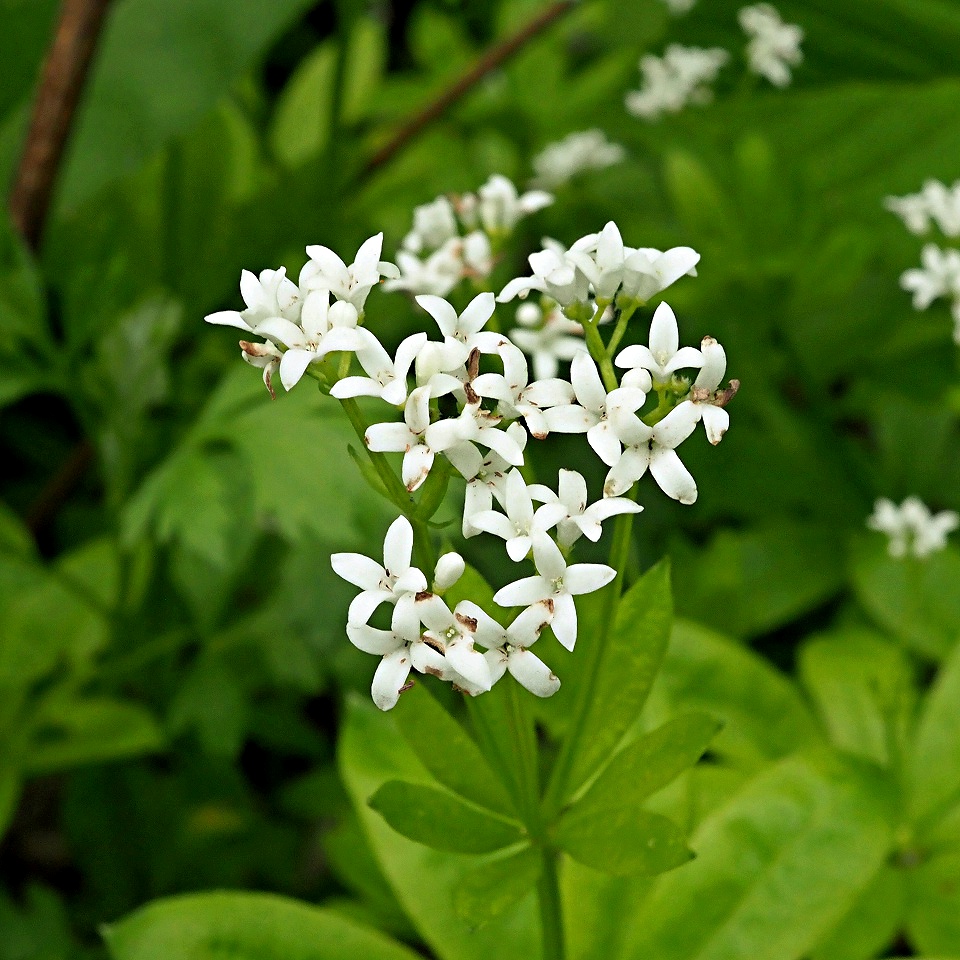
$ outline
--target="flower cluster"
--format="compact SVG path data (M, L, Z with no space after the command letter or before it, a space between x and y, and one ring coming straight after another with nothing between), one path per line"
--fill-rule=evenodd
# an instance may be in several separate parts
M626 94L625 102L627 110L636 117L651 121L657 120L666 114L679 112L689 104L702 105L710 102L714 96L711 88L721 69L730 61L730 54L724 48L698 48L673 44L668 46L663 56L645 55L638 64L642 75L641 89ZM738 16L740 25L748 37L746 56L748 69L778 87L786 87L792 80L791 68L799 65L803 58L800 46L804 36L804 30L797 25L784 23L776 9L768 3L760 3L740 9ZM686 13L694 4L688 0L665 0L674 14Z
M917 497L907 497L899 507L887 498L877 500L873 513L868 519L867 524L869 528L886 534L889 538L889 552L891 556L902 557L909 554L919 558L924 558L945 548L947 535L960 525L960 515L952 511L942 511L935 514Z
M912 294L913 306L915 310L924 310L940 298L950 301L954 324L954 339L960 345L960 250L931 242L924 245L921 254L921 266L903 271L900 280L901 287ZM947 239L960 238L960 180L949 187L938 181L928 179L918 193L900 197L892 196L885 198L885 206L900 217L910 232L919 235L929 235L935 228Z
M680 16L690 11L695 5L698 0L662 0L668 8L670 13L675 16Z
M598 129L572 133L561 140L550 144L531 160L536 177L530 183L534 186L553 190L568 183L578 174L584 171L601 169L621 163L625 158L626 152L622 146L608 141L605 134Z
M415 301L435 322L439 337L411 334L390 354L364 323L367 294L381 278L397 278L396 268L379 260L382 235L367 240L350 267L325 247L308 247L309 260L295 285L281 270L242 275L241 288L247 310L212 314L206 319L264 337L265 343L240 342L245 360L263 367L266 385L276 369L285 389L311 374L330 396L346 404L359 396L378 397L393 415L359 427L373 464L387 471L399 492L380 487L402 513L386 533L382 564L359 554L335 554L331 561L337 574L360 589L348 612L347 635L355 647L381 657L371 692L381 709L393 707L413 670L443 678L473 696L484 692L508 672L535 695L548 696L559 687L559 678L529 650L548 625L562 646L573 651L578 630L574 597L600 589L617 575L609 565L568 562L579 537L599 540L606 519L641 511L631 493L647 470L666 494L683 503L694 503L698 487L675 450L702 422L710 443L719 443L730 422L725 407L739 385L722 386L727 367L723 347L707 336L698 348L680 346L676 316L665 302L654 311L648 342L616 350L636 309L694 270L700 256L687 246L663 250L627 247L613 222L565 249L555 241L529 258L533 276L512 279L500 294L500 302L539 291L543 302L520 307L529 317L512 335L534 356L534 380L521 346L490 327L499 299L490 292L478 293L460 313L440 295L422 294ZM451 609L441 597L461 576L465 562L455 553L442 556L432 572L412 566L415 536L425 536L424 502L439 506L452 476L463 480L461 533L467 539L485 534L501 539L511 563L532 562L535 572L504 585L494 596L507 627L466 599ZM601 498L592 503L583 475L562 468L556 490L524 480L530 439L543 440L553 433L580 434L607 469ZM485 214L485 229L521 214L516 195L513 208ZM428 215L419 215L417 234L425 244L437 241ZM371 620L382 605L391 606L390 628L372 625ZM605 343L598 329L605 318L617 324ZM401 455L399 481L383 454ZM560 363L569 361L569 378L559 377Z
M415 208L413 228L402 241L402 249L397 253L398 276L388 281L386 289L445 296L464 279L470 279L481 285L489 276L495 264L494 254L498 244L511 232L522 218L552 203L554 196L541 190L533 190L520 194L514 184L504 176L494 175L474 193L450 197L442 196L429 203Z

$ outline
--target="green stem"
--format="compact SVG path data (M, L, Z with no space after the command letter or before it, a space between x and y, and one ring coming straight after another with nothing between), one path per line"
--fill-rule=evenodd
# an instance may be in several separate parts
M542 866L537 888L541 927L543 960L563 960L565 953L562 911L557 864L557 853L545 848L542 852Z
M540 801L539 769L536 732L526 704L520 695L519 686L511 677L508 684L505 710L507 723L515 747L518 795L525 822L532 837L542 840L543 830Z
M593 359L597 362L606 390L610 392L619 386L611 360L607 353L607 349L598 330L596 319L583 322L586 344ZM603 311L598 311L598 316Z
M633 512L617 515L610 557L610 565L617 571L615 579L607 588L599 620L599 629L596 640L587 650L581 669L582 678L572 712L568 735L565 739L553 770L544 801L548 819L563 806L570 788L569 780L581 738L592 735L585 729L587 715L592 705L596 680L610 631L616 619L630 552ZM627 496L636 496L636 485Z
M634 305L620 311L616 326L606 348L606 354L609 359L613 357L626 331L629 321L637 309L638 305Z

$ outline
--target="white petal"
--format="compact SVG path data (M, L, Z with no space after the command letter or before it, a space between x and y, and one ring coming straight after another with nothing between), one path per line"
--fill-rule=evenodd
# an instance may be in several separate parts
M499 454L508 464L515 466L522 466L524 462L522 449L510 434L496 428L483 428L478 431L477 441Z
M584 477L578 471L559 469L558 490L559 498L571 514L582 513L586 508L588 501L588 492Z
M551 622L554 610L553 600L547 599L529 606L517 616L511 624L507 632L509 642L515 646L530 647L537 641L543 628Z
M406 517L400 516L392 522L384 538L384 567L388 574L396 577L407 571L410 567L414 536L412 525Z
M708 404L700 404L701 410L701 417L710 443L715 445L719 443L729 427L729 413L723 408Z
M578 405L567 405L553 408L545 411L545 417L550 431L554 433L585 433L593 426L598 423L598 415Z
M660 487L668 496L685 504L691 504L696 501L698 493L695 480L683 464L674 450L661 448L655 450L651 458L650 467L651 473Z
M394 707L398 701L401 689L405 684L411 668L411 661L409 651L406 646L384 657L376 670L371 687L372 698L376 706L381 710L385 711Z
M718 389L726 371L726 358L724 349L713 337L706 337L702 339L700 351L703 358L703 365L694 383L695 387L713 392Z
M690 436L701 416L699 405L685 400L672 410L660 421L653 427L653 436L656 444L662 447L673 449Z
M428 629L436 633L441 634L451 628L459 629L459 625L443 599L435 594L428 594L416 599L416 607L418 616Z
M590 355L585 351L576 355L571 364L571 379L578 401L587 409L595 412L604 409L606 398L606 391L596 365Z
M472 642L466 640L458 639L446 646L446 659L463 677L484 691L490 689L492 685L492 679L489 666L483 654L473 648Z
M604 496L617 496L629 490L643 475L649 466L651 454L647 447L631 447L626 449L617 464L612 467L606 477L604 485Z
M298 347L302 348L306 346L306 338L301 328L292 322L280 317L271 317L258 324L256 330L259 335L266 337L289 348Z
M665 374L669 374L685 368L698 368L702 366L703 362L703 357L699 349L691 347L683 347L667 362L663 369Z
M599 458L608 466L614 466L621 458L622 446L609 421L603 421L590 428L586 435L590 445Z
M548 581L556 580L564 577L567 569L566 563L561 552L554 542L545 534L542 538L537 538L535 558L536 566L539 574Z
M350 642L362 652L383 656L390 654L404 645L404 641L398 639L393 631L382 630L371 627L367 624L353 623L348 622L346 630Z
M573 598L569 593L564 592L554 596L554 616L551 622L551 627L558 641L568 650L573 651L576 642L578 625L576 608Z
M579 563L568 567L564 579L564 587L572 595L578 595L591 593L605 586L615 578L617 570L605 564Z
M541 576L535 576L522 579L509 584L500 589L494 596L494 602L500 607L525 606L536 603L551 596L553 588L549 580Z
M434 583L437 589L444 590L456 583L465 572L465 561L457 552L451 552L445 554L438 559L435 570Z
M420 295L415 298L416 302L428 313L432 316L445 337L453 337L457 328L458 316L453 306L443 298L432 295Z
M461 314L457 325L462 334L469 336L475 334L480 331L493 314L496 304L496 300L492 292L484 292L477 295L467 306Z
M513 651L508 657L507 668L511 674L519 683L536 696L543 698L551 696L560 689L560 680L543 662L527 649L519 649Z
M234 327L248 332L252 332L252 328L243 318L239 312L230 310L216 312L205 316L204 320L209 323L216 325L225 325Z
M331 565L335 573L348 582L364 590L375 590L380 588L381 582L386 575L384 568L370 558L357 553L336 553L331 555Z
M392 593L386 590L365 590L354 598L348 609L348 622L356 624L366 624L379 606L395 599Z
M530 536L525 534L521 535L514 534L512 537L506 540L506 548L509 558L515 562L520 562L527 556L531 548L531 540Z
M486 648L491 649L502 645L506 639L506 632L502 625L497 622L476 604L468 600L458 603L456 611L477 621L477 628L473 635L475 642Z
M371 396L380 397L384 392L383 387L375 380L368 377L350 376L338 381L330 390L330 395L337 399L345 399L360 396Z
M649 346L652 353L655 357L672 357L677 351L679 344L679 333L676 318L674 312L666 302L662 302L655 311L651 324L649 340Z
M407 490L412 492L419 488L425 481L432 467L435 457L434 451L425 444L417 443L408 449L403 457L401 472L403 481Z
M516 527L505 515L494 510L486 510L475 514L471 518L471 525L477 529L508 540L516 536ZM520 559L527 554L523 553Z
M643 345L631 345L622 350L615 359L615 365L621 368L643 368L649 370L660 370L660 365L649 348Z
M524 399L530 403L542 408L555 407L573 402L574 394L572 386L565 380L556 378L552 379L539 380L529 385L524 391Z
M410 447L418 443L418 438L413 434L405 423L383 423L381 424L374 424L367 428L365 436L365 442L369 449L378 452L404 452Z

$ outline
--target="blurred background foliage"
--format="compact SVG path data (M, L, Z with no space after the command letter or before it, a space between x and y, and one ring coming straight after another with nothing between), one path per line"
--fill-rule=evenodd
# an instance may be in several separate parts
M377 544L389 519L345 453L350 434L338 411L305 387L272 403L228 336L201 323L204 313L236 306L239 270L301 265L308 241L349 254L382 228L389 257L408 228L412 207L445 192L474 189L493 172L526 182L533 154L571 131L598 126L629 151L625 164L583 176L523 228L502 276L517 274L542 234L568 242L614 218L628 243L661 247L687 243L703 253L699 279L670 291L686 342L716 335L743 387L733 406L733 429L718 449L695 437L683 451L702 493L693 509L646 494L634 546L637 571L670 554L679 625L643 726L691 704L727 719L714 756L657 800L700 834L696 866L612 888L580 866L567 873L574 957L851 959L912 952L960 956L960 654L960 553L954 546L924 562L888 558L882 538L863 529L876 497L919 495L935 508L960 509L957 366L946 307L915 314L896 281L919 247L880 201L957 174L960 154L960 5L953 0L785 0L777 8L806 31L805 60L786 92L745 82L730 68L713 103L649 125L626 115L622 95L637 85L637 58L672 41L742 50L734 0L707 0L676 21L659 0L585 0L492 73L386 163L369 162L405 120L453 82L482 51L524 25L544 4L525 0L325 0L116 0L109 15L36 258L5 221L0 230L0 817L0 959L105 957L98 928L161 896L223 887L273 891L319 903L445 958L531 956L529 908L472 936L416 894L417 869L453 883L455 860L396 838L364 802L391 770L417 766L385 718L349 699L369 686L370 664L342 636L349 591L329 570L328 554ZM54 0L0 1L0 174L9 184L19 156L39 69L58 12ZM377 333L393 346L419 323L405 299L374 294L368 310ZM379 942L353 955L406 957ZM119 933L110 943L123 958L139 954ZM312 937L312 915L282 921ZM561 730L563 716L547 704L541 722ZM503 578L481 552L477 561L493 582Z

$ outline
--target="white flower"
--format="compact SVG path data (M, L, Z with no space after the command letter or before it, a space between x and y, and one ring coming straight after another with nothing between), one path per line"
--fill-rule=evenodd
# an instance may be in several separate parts
M494 353L507 340L500 334L482 329L493 314L496 307L496 299L491 292L477 294L459 316L453 306L441 297L428 295L416 296L416 302L433 317L445 339L445 345L452 351L451 356L461 357L458 363L464 363L472 350L476 348L482 353Z
M571 403L574 397L573 389L568 382L560 379L543 380L528 384L528 367L522 351L512 343L504 342L498 351L503 363L504 374L489 373L478 376L472 382L472 388L480 396L499 400L497 413L512 419L523 417L531 434L539 440L548 436L549 428L544 411L548 408Z
M423 635L414 594L406 594L398 599L393 611L390 630L381 630L364 623L348 622L347 633L351 642L361 651L383 657L374 675L371 689L372 699L378 708L385 711L395 706L401 693L407 688L407 680L411 668L445 678L450 672L442 652L443 647L434 640Z
M567 258L577 266L589 280L598 299L611 300L619 288L623 278L625 254L621 234L616 224L611 220L584 250L582 240L567 253Z
M510 433L497 428L502 419L481 408L481 398L469 390L468 401L458 417L440 421L430 426L427 432L427 442L432 445L434 450L449 450L465 443L478 444L496 452L511 465L520 467L523 463L522 449Z
M550 189L566 184L581 171L604 168L623 162L627 153L621 145L609 142L601 129L591 129L569 134L561 140L550 144L532 159L532 165L536 175L533 184L539 187Z
M625 432L623 438L625 450L608 472L604 487L605 496L617 496L627 491L641 478L648 468L659 486L668 496L685 504L691 504L697 500L697 487L694 479L676 454L675 448L693 432L701 416L698 406L689 401L683 401L653 427L640 422L634 428L632 437Z
M348 623L366 624L374 611L384 602L397 603L402 596L427 590L427 582L423 573L411 565L413 542L413 529L409 521L401 516L391 524L384 539L383 566L363 555L352 553L336 553L331 556L331 564L336 574L353 585L360 587L363 592L354 599L349 608Z
M239 345L242 352L242 359L250 365L263 370L263 381L272 398L277 398L272 383L273 375L277 372L283 355L273 343L257 343L240 340Z
M946 536L960 525L960 515L953 511L942 511L934 515L918 497L908 497L898 508L890 499L882 498L876 501L874 512L867 521L868 528L887 534L890 539L888 549L892 557L903 557L909 553L918 558L923 558L946 547Z
M488 649L484 655L491 670L491 679L495 683L508 671L524 687L538 697L550 697L560 688L560 681L552 671L530 651L543 629L552 620L554 605L551 599L547 599L527 607L506 629L475 604L465 600L457 608L477 622L475 641Z
M645 404L646 391L633 387L619 388L607 393L595 364L587 352L576 354L571 365L571 380L578 404L554 407L545 413L550 430L559 433L586 433L588 441L601 460L611 466L619 459L624 436L633 436L637 427L642 425L635 412Z
M467 277L483 281L492 273L494 262L488 235L481 231L473 231L464 237L454 236L423 260L408 251L401 250L397 256L400 278L386 281L384 291L405 290L415 294L430 294L443 297L450 293L460 281Z
M402 341L397 350L396 359L392 360L375 336L363 328L363 343L356 351L357 358L368 377L351 376L338 381L331 389L330 394L338 399L360 396L375 396L394 406L402 405L407 397L407 377L414 360L427 341L427 335L423 333L413 334Z
M928 244L923 247L921 257L922 267L908 270L901 275L900 286L913 294L913 307L917 310L925 310L935 300L941 297L953 297L952 307L954 319L958 325L955 340L960 329L960 251L953 249L942 249L933 244Z
M634 370L647 371L655 384L663 384L669 381L674 373L685 368L700 368L704 361L700 351L692 347L679 348L679 334L676 316L667 303L663 302L657 307L652 319L649 337L649 346L633 345L627 347L616 356L615 363L618 367L631 369L624 379L624 383L643 382L645 378Z
M446 450L445 455L467 482L463 512L462 532L464 537L472 537L482 532L472 524L472 517L480 512L492 509L494 498L502 505L506 497L506 477L512 465L491 449L484 457L473 443L461 443ZM505 431L513 440L522 454L527 438L526 432L519 423L511 423Z
M383 238L382 232L364 242L358 250L354 263L348 267L338 255L325 246L312 245L305 248L309 259L299 274L299 287L305 291L327 289L339 300L351 303L359 314L363 313L365 302L369 293L380 281L382 277L399 278L399 270L395 265L380 260Z
M519 470L513 470L507 475L505 490L505 514L492 510L477 513L470 519L475 528L505 539L507 553L511 560L518 562L526 557L532 548L535 555L543 548L544 541L549 541L547 531L558 523L565 513L564 507L556 503L545 504L534 512L530 493Z
M594 542L600 539L602 532L602 522L612 516L617 514L642 512L643 507L628 498L612 497L604 498L589 506L587 486L583 476L575 471L560 468L557 494L544 485L535 484L528 488L531 497L544 503L559 504L566 513L558 525L557 532L559 545L566 549L572 546L582 534Z
M960 179L949 188L941 182L930 179L925 182L920 192L901 197L889 196L885 198L884 205L890 210L900 216L909 231L919 235L928 233L933 222L946 237L960 237Z
M232 326L248 332L256 332L259 324L268 318L281 317L294 323L299 321L301 305L300 288L286 277L285 267L277 270L263 270L258 277L244 269L241 274L240 291L247 308L243 311L222 311L207 315L204 319L211 324Z
M639 63L643 77L641 89L626 94L626 108L632 115L649 120L656 120L667 113L677 113L689 103L704 104L712 100L712 93L707 85L712 83L729 58L728 52L720 48L704 49L673 44L668 46L662 58L646 54Z
M535 559L538 575L522 579L501 588L494 596L494 601L501 607L525 606L552 599L554 606L554 615L551 625L554 633L560 643L569 650L573 650L577 636L577 612L573 597L598 590L613 580L617 573L613 568L603 564L579 563L568 567L558 547L548 540L550 546L541 550Z
M555 197L541 190L531 190L519 196L516 186L506 177L495 174L489 178L487 182L478 189L477 211L481 225L490 234L496 235L512 231L518 221L528 215L553 203Z
M413 253L418 254L426 250L436 250L458 235L458 227L453 207L448 197L440 196L430 203L415 207L413 215L413 228L402 241L402 246Z
M710 443L714 445L718 444L729 427L729 415L724 407L716 403L716 393L725 375L726 369L726 358L724 348L712 337L705 337L702 341L700 351L703 358L703 364L693 385L691 393L691 401L698 411Z
M544 240L545 249L530 255L527 259L534 274L529 277L514 278L506 284L497 298L500 302L507 302L517 296L524 297L532 290L538 290L557 302L563 308L575 303L589 303L589 282L585 274L568 258L566 249L554 241Z
M418 387L411 392L404 406L404 421L400 424L395 422L374 424L368 427L365 434L365 441L369 449L378 452L404 452L401 470L401 475L407 490L413 492L425 481L433 465L435 454L444 448L431 443L430 433L430 387Z
M690 11L696 5L696 0L663 0L672 15L677 16L682 15Z
M645 303L685 275L696 276L696 265L700 259L699 253L688 247L677 247L662 251L652 248L635 248L625 247L625 254L623 276L620 298L627 298Z
M493 684L489 666L482 653L474 649L474 633L477 627L476 621L463 611L463 601L452 613L440 596L428 593L418 595L416 604L419 617L428 629L424 634L425 638L441 645L447 662L458 674L459 678L448 678L472 695L489 690Z
M740 9L738 16L741 26L748 36L747 56L749 67L753 72L763 76L777 87L786 87L791 81L791 67L797 66L803 59L800 44L804 37L804 31L799 26L783 22L777 10L766 2Z
M445 590L452 586L458 581L465 571L465 563L462 557L456 552L448 552L439 558L436 565L434 575L434 586L436 590Z
M534 376L539 380L550 379L557 376L560 361L571 361L576 354L585 350L583 325L565 317L559 307L553 307L545 311L534 303L524 303L516 310L516 319L521 326L508 332L509 339L533 359Z
M331 305L327 290L318 290L308 294L302 308L299 325L280 317L268 318L258 324L257 333L287 347L280 361L279 368L282 385L289 391L301 378L309 365L320 362L330 352L356 350L364 345L364 336L357 327L358 317L356 308L350 302L338 301Z

